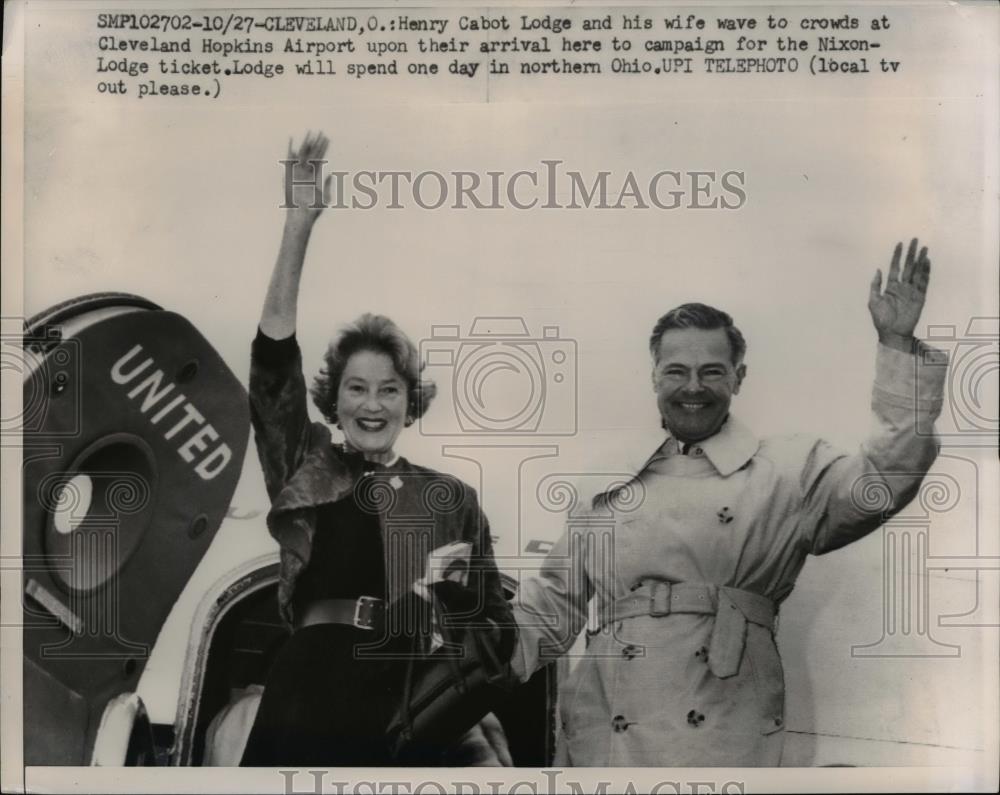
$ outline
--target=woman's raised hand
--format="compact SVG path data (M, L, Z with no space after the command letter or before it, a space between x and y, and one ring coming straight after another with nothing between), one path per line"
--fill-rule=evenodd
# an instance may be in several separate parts
M293 141L289 139L288 152L285 164L284 180L285 202L283 206L288 210L288 219L312 224L330 202L330 190L332 175L324 176L325 155L330 141L321 131L315 134L308 132L297 150L293 148Z
M330 185L332 176L323 177L328 139L321 133L308 133L296 151L290 139L284 174L285 204L286 214L281 244L262 311L259 327L262 332L273 339L284 339L295 333L300 279L313 223L330 202Z

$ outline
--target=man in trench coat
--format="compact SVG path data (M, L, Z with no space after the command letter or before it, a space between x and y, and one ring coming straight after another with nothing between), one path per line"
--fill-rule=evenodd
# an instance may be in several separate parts
M780 763L784 724L784 681L773 630L778 605L789 595L808 554L827 553L869 534L913 499L939 448L930 428L941 409L946 366L917 367L919 361L947 365L945 356L912 337L926 294L931 262L913 239L903 261L902 243L896 247L884 291L880 270L870 285L869 308L879 340L872 403L875 429L855 454L841 453L820 439L796 436L760 440L728 410L745 376L745 341L728 314L701 304L686 304L662 316L650 336L654 388L667 437L628 484L598 496L588 511L571 519L538 575L522 582L515 614L521 636L512 663L521 679L569 649L587 622L592 597L600 630L590 638L586 652L560 690L562 740L557 764L585 766L773 766Z

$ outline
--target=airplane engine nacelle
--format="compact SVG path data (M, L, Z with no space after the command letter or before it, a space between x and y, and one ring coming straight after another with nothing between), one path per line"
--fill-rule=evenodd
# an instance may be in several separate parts
M222 522L241 471L249 433L249 414L245 389L209 343L186 319L135 296L109 293L76 298L29 320L24 339L23 469L24 643L24 760L26 765L91 764L96 734L108 702L134 690L163 623Z

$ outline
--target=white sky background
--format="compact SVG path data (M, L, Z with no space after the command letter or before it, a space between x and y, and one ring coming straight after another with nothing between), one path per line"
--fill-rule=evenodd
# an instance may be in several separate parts
M281 232L281 168L288 137L322 128L331 139L330 168L424 171L541 169L540 160L553 157L589 177L608 169L616 186L630 169L642 178L663 169L745 171L748 202L742 210L419 210L329 210L318 220L308 254L298 321L307 370L317 367L328 336L340 324L369 309L389 315L416 339L429 336L431 324L469 324L476 315L521 315L533 331L552 324L579 345L579 438L563 441L557 469L588 467L626 436L656 435L658 420L649 380L647 334L660 313L687 300L710 302L732 313L749 341L748 378L733 408L760 435L801 430L854 446L866 432L875 340L866 305L869 280L877 266L887 270L893 244L917 235L929 247L934 269L922 324L955 325L960 334L973 316L997 316L997 15L993 7L812 7L816 15L889 13L894 28L882 36L904 67L892 77L769 79L711 75L649 83L646 79L491 85L489 103L481 79L444 78L402 97L377 88L376 81L273 80L273 87L227 88L223 100L113 100L93 92L93 13L57 3L35 11L26 39L25 314L80 294L108 290L136 292L191 320L244 380L249 350ZM944 636L966 644L962 662L856 663L844 646L878 638L880 533L848 550L809 564L785 613L798 603L809 638L782 640L789 681L789 715L806 728L982 749L993 697L967 685L988 679L994 634ZM208 554L216 567L270 545L262 533L252 541L225 528ZM413 460L473 476L440 456L441 440L421 438L411 429L399 446ZM237 500L259 506L265 501L252 447ZM143 693L155 720L172 721L175 693L170 685ZM887 709L871 692L902 700L915 681L932 682L933 697ZM848 621L824 611L832 602L869 622L852 637L833 637ZM932 544L968 543L968 527L932 531ZM496 533L516 520L503 505L487 506ZM189 627L167 625L174 659L182 653ZM980 456L982 483L995 483L994 463ZM996 520L992 498L983 494L979 512ZM955 596L957 612L970 607L965 589ZM168 684L175 661L158 666Z

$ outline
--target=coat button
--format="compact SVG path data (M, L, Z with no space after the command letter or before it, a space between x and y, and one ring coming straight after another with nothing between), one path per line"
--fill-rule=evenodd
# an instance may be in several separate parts
M637 656L638 648L632 644L627 644L622 650L622 656L627 660L632 660Z
M779 727L783 725L783 719L779 717L774 719L774 724Z
M695 657L702 661L707 663L708 657L708 648L702 645L695 653Z
M705 716L703 714L692 709L687 714L687 721L690 726L697 728L705 720Z
M630 724L623 715L616 715L612 721L613 730L617 733L626 731Z

